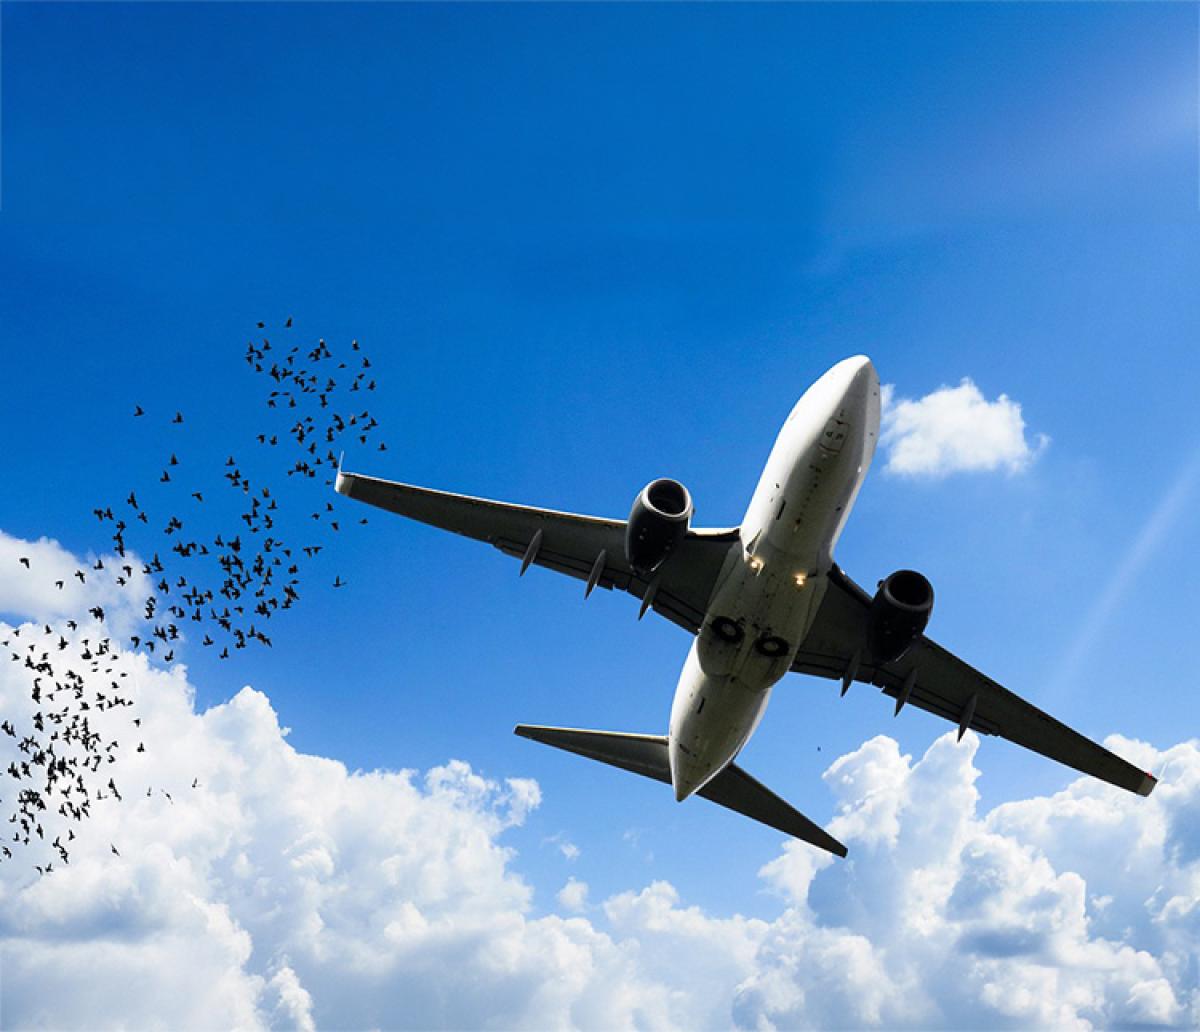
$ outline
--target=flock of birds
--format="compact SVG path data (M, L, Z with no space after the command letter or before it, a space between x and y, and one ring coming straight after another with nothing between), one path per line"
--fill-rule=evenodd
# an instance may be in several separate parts
M369 359L356 340L340 358L322 338L312 347L275 345L262 336L247 343L245 363L268 384L265 406L274 422L254 439L272 462L254 461L254 469L269 468L268 477L251 473L230 454L220 472L179 458L186 437L179 436L154 487L131 490L122 502L98 505L92 511L102 526L111 526L115 558L98 559L72 574L82 585L102 577L122 592L132 592L143 622L119 635L99 603L88 610L93 630L80 629L83 613L59 626L28 624L12 629L0 644L26 673L34 713L27 726L15 727L13 714L0 722L0 756L6 736L16 805L9 819L11 837L0 836L0 860L13 858L15 849L46 842L48 833L60 829L50 843L60 864L67 864L75 831L67 822L85 820L95 801L123 796L106 767L116 761L120 746L106 713L135 705L125 689L122 655L140 651L163 663L171 663L182 640L197 640L223 660L251 645L271 646L267 623L299 604L303 570L342 529L334 503L304 486L315 480L330 488L339 465L337 446L349 442L386 451L386 444L374 436L380 425L365 404L366 395L377 390ZM156 519L152 516L171 495L187 504ZM163 434L181 434L185 416L177 410ZM36 575L34 558L22 555L17 562ZM34 866L40 875L53 871L52 860ZM290 537L300 525L307 528L301 543ZM137 404L134 419L152 418ZM56 589L65 590L66 578L53 580ZM339 573L331 587L347 584Z

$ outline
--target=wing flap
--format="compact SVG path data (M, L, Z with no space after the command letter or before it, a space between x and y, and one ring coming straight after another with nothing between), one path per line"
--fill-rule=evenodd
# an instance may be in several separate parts
M518 735L668 784L671 780L666 737L542 726L518 725L514 731ZM696 794L721 806L842 857L846 856L846 847L735 764L731 764Z

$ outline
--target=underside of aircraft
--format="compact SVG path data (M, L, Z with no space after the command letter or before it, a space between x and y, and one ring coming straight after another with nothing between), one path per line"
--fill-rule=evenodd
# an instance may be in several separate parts
M874 367L863 355L835 364L800 399L780 432L741 525L730 529L692 529L692 500L684 485L666 478L653 481L637 495L628 520L606 519L481 499L339 471L335 490L349 498L487 543L519 560L522 576L532 564L577 578L588 596L596 588L627 592L640 601L639 619L651 610L688 631L693 640L677 686L666 736L518 725L516 734L670 784L678 801L695 794L843 857L847 848L733 763L763 717L773 686L789 671L840 681L843 696L856 681L873 685L895 700L895 714L910 704L955 724L960 739L967 730L1003 738L1123 789L1149 796L1156 779L980 673L923 634L934 606L931 583L917 571L899 569L880 581L873 595L857 585L833 560L833 550L872 460L879 430L879 383Z

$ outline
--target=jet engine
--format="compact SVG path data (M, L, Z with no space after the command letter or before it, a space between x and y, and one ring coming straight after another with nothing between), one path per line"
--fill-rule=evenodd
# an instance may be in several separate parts
M680 483L667 477L653 480L640 492L634 502L627 525L625 541L626 560L638 574L649 575L662 564L685 535L693 512L693 506L689 491Z
M929 580L917 571L899 569L881 582L871 605L868 626L868 645L874 659L881 663L892 662L903 655L923 631L927 624L933 607L933 590Z

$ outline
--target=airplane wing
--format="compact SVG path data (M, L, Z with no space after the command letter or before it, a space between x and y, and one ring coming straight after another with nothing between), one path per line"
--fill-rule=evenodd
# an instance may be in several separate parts
M848 687L847 677L875 685L897 700L896 713L908 703L958 724L960 737L967 727L985 735L996 735L1111 784L1145 796L1153 790L1157 780L990 679L924 635L900 659L890 664L873 665L866 647L867 616L872 597L834 565L820 610L792 665L793 671L842 680Z
M653 576L647 579L636 574L624 560L625 521L565 513L445 492L339 471L335 488L343 495L409 518L488 543L522 562L522 574L529 565L545 567L586 582L588 592L596 587L626 591L643 601L643 613L648 607L695 635L700 628L708 602L729 551L738 543L737 530L692 530Z

